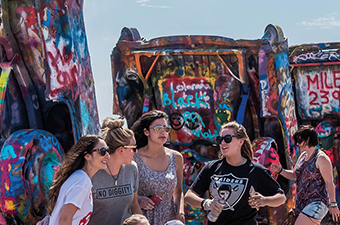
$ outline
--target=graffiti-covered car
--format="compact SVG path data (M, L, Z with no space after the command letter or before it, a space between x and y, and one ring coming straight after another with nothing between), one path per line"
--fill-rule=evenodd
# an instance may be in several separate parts
M123 28L119 39L111 55L113 83L114 90L113 113L124 115L130 127L144 112L154 109L162 110L168 114L172 128L170 135L170 142L173 148L178 150L191 149L202 154L202 149L196 146L201 145L204 149L204 157L217 157L214 151L214 143L222 124L235 120L245 126L251 140L265 136L270 137L276 141L281 164L286 168L291 168L296 153L291 141L292 134L297 130L297 121L295 113L295 104L290 73L289 74L288 44L280 27L273 25L268 25L262 38L254 40L236 40L229 38L217 36L188 35L163 37L147 40L141 37L137 29L133 28ZM189 165L197 166L197 164L188 162L195 158L193 153L187 154L191 151L183 151L185 158L186 171L197 171L193 169L187 169ZM279 178L287 194L290 194L291 183L286 180ZM285 210L272 212L271 219L275 220L284 214ZM196 223L191 213L187 213L187 223ZM186 178L185 183L192 183Z
M334 170L334 176L336 184L336 197L339 205L340 203L339 174L340 174L340 101L340 42L332 43L319 43L303 44L289 47L289 57L292 74L294 81L294 86L296 94L296 100L297 116L300 124L309 124L313 125L318 133L321 146L330 158L332 162Z
M1 170L0 175L1 186L0 191L0 224L34 224L45 215L46 211L47 192L64 154L82 135L90 133L99 133L99 121L96 103L95 93L83 17L83 1L67 0L53 0L49 1L41 0L1 0L0 39L0 66L1 70L0 83L0 141L1 153L0 166Z

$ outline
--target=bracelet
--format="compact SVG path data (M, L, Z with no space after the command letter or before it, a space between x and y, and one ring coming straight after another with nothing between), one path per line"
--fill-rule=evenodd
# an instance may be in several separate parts
M337 202L331 202L329 205L329 207L337 207L337 205L338 207Z
M277 173L279 174L283 171L283 167L281 165L280 171Z
M206 201L206 199L203 199L201 202L201 207L204 211L205 209L204 208L204 204Z

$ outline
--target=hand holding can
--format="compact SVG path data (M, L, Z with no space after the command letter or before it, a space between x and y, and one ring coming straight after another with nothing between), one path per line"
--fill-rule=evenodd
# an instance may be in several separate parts
M212 206L212 208L210 212L208 213L207 217L209 221L214 222L217 220L220 214L223 209L223 208L226 204L226 201L222 199L218 199L216 202L215 206Z

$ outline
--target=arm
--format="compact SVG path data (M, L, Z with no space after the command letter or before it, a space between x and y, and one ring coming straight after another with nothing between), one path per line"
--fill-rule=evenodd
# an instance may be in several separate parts
M79 208L78 208L74 205L70 203L65 205L64 205L61 210L60 218L59 219L59 225L72 225L73 216L74 216L76 212Z
M275 164L271 164L271 170L274 171L274 172L279 174L288 179L292 180L296 180L295 168L294 170L290 170L284 169L279 165ZM307 153L303 153L301 154L300 154L299 158L296 164L297 165L301 160L303 155Z
M134 196L133 200L131 204L131 208L132 214L139 214L143 215L142 210L141 212L141 208L138 202L138 196L137 192L138 191L134 192Z
M186 203L196 208L201 208L204 210L213 210L219 213L222 211L223 207L221 204L217 203L217 200L219 199L206 199L206 204L204 204L204 208L203 209L201 204L204 199L204 198L199 197L198 194L193 191L189 189L185 195L184 199L185 203Z
M318 158L316 162L317 169L318 167L327 187L328 193L330 200L330 202L336 202L335 192L335 188L333 180L332 164L329 158L325 153L321 152L318 157ZM334 221L338 221L338 218L340 213L338 207L329 207L329 211Z
M193 191L189 189L185 195L184 200L184 202L196 208L201 208L201 203L204 199L200 197Z
M277 207L285 203L286 199L285 195L284 194L278 193L272 196L264 196L257 192L255 192L255 194L251 197L249 199L249 205L253 208L257 208L267 206L273 207Z
M177 184L175 190L173 194L174 201L176 205L178 210L177 213L177 219L181 220L184 224L185 220L184 213L184 197L182 188L183 176L183 157L181 153L176 151L174 151L176 162L176 166Z

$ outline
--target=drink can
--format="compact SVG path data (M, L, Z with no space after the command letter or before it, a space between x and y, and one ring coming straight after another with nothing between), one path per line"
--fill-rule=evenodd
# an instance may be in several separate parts
M208 214L207 216L208 220L212 222L216 222L220 214L220 213L217 212L213 210L211 210ZM222 199L220 199L216 202L224 207L226 205L226 201Z

